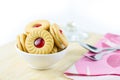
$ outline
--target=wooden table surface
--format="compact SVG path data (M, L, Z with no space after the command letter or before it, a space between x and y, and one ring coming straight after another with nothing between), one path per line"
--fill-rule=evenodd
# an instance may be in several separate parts
M39 72L38 70L35 70L29 67L25 61L17 54L14 47L15 45L15 41L14 41L12 42L11 42L7 44L0 47L0 80L39 80L40 77L37 77L33 79L30 79L31 76L34 76L40 73ZM86 76L88 77L84 76L85 77L81 76L68 76L74 79L75 80L120 80L120 77L118 76L102 76L96 77L95 75L94 77Z

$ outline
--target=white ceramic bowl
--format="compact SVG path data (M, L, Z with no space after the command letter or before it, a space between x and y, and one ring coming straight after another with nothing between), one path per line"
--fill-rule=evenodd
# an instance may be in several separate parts
M17 53L21 56L27 61L30 66L31 67L37 69L47 69L54 65L55 64L60 60L62 59L66 52L66 49L63 50L63 51L52 54L32 54L24 52L19 49L15 46Z

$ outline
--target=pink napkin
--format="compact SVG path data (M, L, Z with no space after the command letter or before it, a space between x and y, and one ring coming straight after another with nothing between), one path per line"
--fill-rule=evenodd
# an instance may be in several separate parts
M80 75L86 76L88 75L93 76L108 75L119 75L120 77L120 50L118 51L116 51L106 55L102 58L102 60L97 61L93 61L85 57L82 57L84 58L78 60L70 69L65 72L67 74L72 75L76 75L80 76L78 75L82 76ZM113 46L120 45L120 35L119 35L108 33L104 36L105 37L101 39L96 45L96 47L108 47ZM93 55L95 54L88 52L86 55L88 56Z

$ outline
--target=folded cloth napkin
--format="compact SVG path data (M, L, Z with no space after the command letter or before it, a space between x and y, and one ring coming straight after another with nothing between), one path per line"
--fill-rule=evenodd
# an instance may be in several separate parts
M65 72L66 74L80 76L78 75L83 76L88 76L86 75L93 76L108 75L116 75L120 76L120 50L113 52L104 56L101 60L97 61L93 61L85 57L84 57L80 59L69 69ZM98 40L98 43L94 46L101 48L107 47L120 45L120 35L113 34L111 33L107 33L102 39L101 38L99 42ZM93 53L88 52L86 55L88 56L93 55Z

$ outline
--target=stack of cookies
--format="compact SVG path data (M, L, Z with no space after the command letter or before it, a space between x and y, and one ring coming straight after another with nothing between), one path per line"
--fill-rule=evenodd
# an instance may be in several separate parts
M35 54L50 54L58 52L65 49L68 45L68 42L64 34L63 33L63 32L59 27L57 24L53 24L51 25L49 21L45 20L37 20L35 21L34 21L28 24L25 29L25 33L23 33L17 36L17 47L21 50L28 53Z

